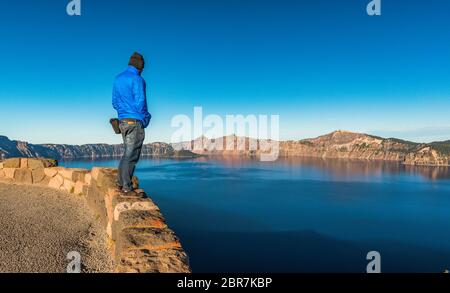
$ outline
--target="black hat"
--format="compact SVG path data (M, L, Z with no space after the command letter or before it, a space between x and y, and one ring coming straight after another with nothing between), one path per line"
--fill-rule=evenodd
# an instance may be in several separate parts
M131 57L129 63L129 65L133 66L137 69L141 71L144 69L145 63L143 56L137 52L135 52Z

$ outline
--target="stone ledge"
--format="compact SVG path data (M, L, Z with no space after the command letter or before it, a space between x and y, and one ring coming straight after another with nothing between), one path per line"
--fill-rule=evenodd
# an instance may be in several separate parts
M117 272L122 273L140 273L144 272L151 273L156 272L169 273L186 272L190 272L188 256L182 249L173 248L175 249L159 250L140 249L134 250L129 250L123 253L120 258L117 267Z
M163 250L177 248L181 248L181 244L179 240L173 231L167 228L163 229L153 228L125 228L120 232L120 236L116 242L118 253L120 254L129 250L140 250L144 249L153 250Z
M29 184L43 186L64 191L79 196L83 196L106 230L111 240L111 252L115 260L117 272L155 273L190 273L189 260L178 238L173 231L168 228L164 218L159 209L149 197L138 198L125 198L114 188L118 169L94 167L91 171L83 169L71 169L59 167L57 161L46 159L24 158L12 158L0 163L0 181L8 183ZM134 177L133 181L134 189L139 187L138 178Z

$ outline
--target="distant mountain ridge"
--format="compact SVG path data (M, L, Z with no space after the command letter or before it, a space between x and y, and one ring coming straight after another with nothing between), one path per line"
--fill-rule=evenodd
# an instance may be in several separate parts
M42 157L55 159L59 160L64 159L87 159L110 158L119 157L123 154L124 148L122 144L115 145L103 144L70 145L60 144L31 144L26 142L16 141L12 141L4 136L0 136L0 158L19 157L28 157L33 158ZM188 151L175 151L173 147L165 143L153 143L144 145L142 151L142 156L169 157L190 157L197 155Z
M361 133L357 133L340 130L315 138L306 139L295 141L279 141L279 157L311 157L329 159L350 159L388 161L400 162L409 165L440 166L450 166L450 141L427 143L416 143L394 138L385 138ZM244 156L257 157L261 155L261 151L256 151L249 148L250 145L262 146L267 141L233 136L229 136L213 140L203 137L201 137L193 141L178 144L177 149L181 146L185 148L194 148L194 146L203 146L202 150L196 147L194 152L203 155L228 156ZM222 143L221 150L217 150L217 143ZM227 145L235 146L231 149L227 149Z
M444 166L450 166L450 142L436 142L428 144L424 143L418 143L392 138L383 138L376 136L345 131L335 131L335 132L316 138L297 141L282 142L280 147L282 154L287 156L298 155L302 156L306 154L314 157L373 160L396 161L411 165Z
M427 143L416 143L393 138L383 138L371 135L340 130L316 138L293 141L279 141L279 156L284 157L308 157L369 160L394 161L410 165L443 166L450 166L450 141ZM12 141L4 136L0 136L0 157L45 157L57 159L87 159L120 157L123 151L123 145L96 144L76 145L42 144L36 145L18 141ZM218 156L241 156L256 157L260 155L261 151L256 151L249 148L252 143L259 146L266 141L234 136L223 137L223 150L217 150L212 146L217 145L217 139L213 140L202 137L192 141L179 144L153 143L144 145L142 155L146 157L193 157L197 155ZM232 150L226 150L226 143L236 147ZM190 151L194 145L199 146L193 152ZM245 144L241 149L236 148L240 144ZM181 146L184 150L178 151Z

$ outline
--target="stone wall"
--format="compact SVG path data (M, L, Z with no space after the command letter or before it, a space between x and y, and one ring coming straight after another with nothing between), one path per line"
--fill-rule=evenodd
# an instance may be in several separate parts
M150 198L127 198L117 191L115 187L116 169L104 168L94 168L90 171L85 169L69 169L57 166L57 161L47 159L13 158L0 163L0 182L38 185L60 190L85 198L90 208L94 211L110 238L110 249L115 261L117 272L153 273L190 273L190 269L187 255L183 249L178 238L172 230L167 227L165 220L159 209ZM138 188L138 178L133 178L134 186Z

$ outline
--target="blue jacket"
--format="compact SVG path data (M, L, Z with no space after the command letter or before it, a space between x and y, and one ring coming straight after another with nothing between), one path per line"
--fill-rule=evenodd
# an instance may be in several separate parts
M114 109L116 109L118 113L118 118L121 120L126 118L140 120L145 128L150 124L151 116L148 110L146 95L146 84L144 79L139 74L138 70L134 66L129 66L126 70L117 76L114 82L112 102Z

